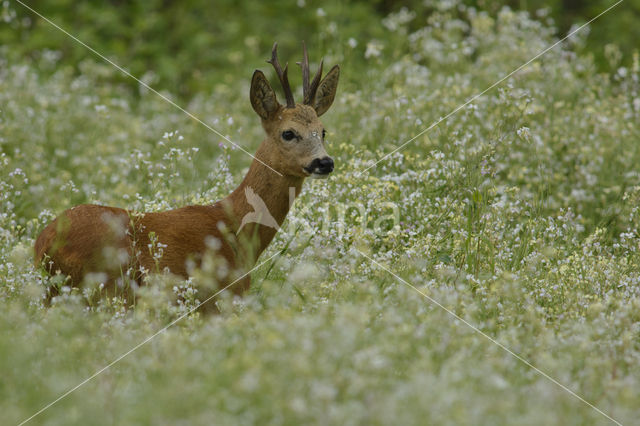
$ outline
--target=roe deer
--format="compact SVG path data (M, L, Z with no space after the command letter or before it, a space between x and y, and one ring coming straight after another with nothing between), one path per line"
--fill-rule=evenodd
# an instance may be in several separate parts
M328 110L335 97L339 76L339 66L335 65L322 80L322 61L314 78L310 83L308 56L304 42L301 66L303 79L303 103L296 104L287 77L288 66L281 68L277 58L277 43L274 43L270 61L275 69L285 94L286 106L281 105L264 74L258 69L253 74L250 91L251 106L260 117L266 136L259 147L244 179L230 195L212 205L192 205L164 212L136 213L119 208L87 204L77 206L65 211L42 231L35 244L35 262L52 274L60 272L68 276L72 285L79 286L88 273L106 273L108 294L115 294L124 270L145 271L167 269L174 274L187 277L189 259L198 265L205 253L213 248L215 257L224 260L224 269L238 273L249 271L273 238L288 212L294 196L299 195L305 177L326 177L333 171L334 163L325 150L324 141L325 130L318 118ZM258 196L268 211L270 221L252 219ZM251 285L248 275L231 288L234 293L241 294ZM148 248L155 242L162 244L162 257L156 259ZM231 281L233 277L230 272L220 284ZM142 273L134 277L138 284L142 283Z

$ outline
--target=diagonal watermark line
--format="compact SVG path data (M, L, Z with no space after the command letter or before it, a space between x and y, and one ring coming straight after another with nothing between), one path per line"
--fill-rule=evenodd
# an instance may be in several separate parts
M361 255L376 265L390 274L402 283L414 290L421 295L467 326L487 339L535 371L590 407L608 419L620 426L622 426L622 424L570 389L566 386L559 382L549 375L536 367L524 358L511 350L464 319L407 281L402 278L386 267L358 249L354 247Z
M433 123L429 126L379 159L371 165L355 173L358 177L363 173L376 166L376 165L418 138L463 108L519 71L546 53L590 24L597 19L617 6L625 0L618 0L618 1L576 29L572 31L564 37L542 51L526 62L479 93L475 95L462 104L457 107L453 110Z
M278 255L282 254L282 250L280 250L259 264L255 266L250 270L205 300L189 311L183 314L173 321L126 352L121 355L105 366L97 371L93 374L45 406L29 417L17 425L22 426L40 414L90 381L129 355L178 322L221 293L247 276L252 272L268 262Z
M18 3L48 23L68 36L81 45L86 48L99 57L113 66L127 76L133 79L148 90L152 92L202 125L212 132L257 161L278 175L283 176L282 174L246 150L193 114L148 85L117 64L106 57L76 37L20 0L14 0Z

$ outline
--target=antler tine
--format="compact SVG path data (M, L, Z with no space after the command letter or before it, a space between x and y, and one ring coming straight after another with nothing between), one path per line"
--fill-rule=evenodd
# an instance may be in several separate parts
M301 68L302 72L303 94L303 103L309 105L309 67L308 54L305 42L302 42L303 48L303 58L302 62L296 62Z
M303 41L303 62L297 62L297 64L301 66L302 70L303 90L303 103L306 105L312 105L320 80L322 72L323 60L321 60L318 72L316 74L313 80L310 85L309 78L309 68L308 53L305 42Z
M275 42L272 49L272 56L271 60L266 61L271 64L272 64L278 76L284 91L287 104L287 108L295 108L295 103L291 89L289 83L287 74L288 70L288 64L286 64L284 70L281 67L278 61L277 56L277 42Z

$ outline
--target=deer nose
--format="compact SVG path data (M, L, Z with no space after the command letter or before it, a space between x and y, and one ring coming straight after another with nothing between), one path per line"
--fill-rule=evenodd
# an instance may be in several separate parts
M318 173L323 174L327 174L332 172L334 168L334 162L332 158L328 157L321 158L323 159L318 160L317 167Z
M315 158L308 166L304 167L305 171L314 178L326 178L333 171L334 167L334 163L331 157L326 156L322 158Z

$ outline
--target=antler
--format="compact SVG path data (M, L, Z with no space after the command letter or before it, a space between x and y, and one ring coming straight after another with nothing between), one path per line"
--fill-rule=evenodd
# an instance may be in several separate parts
M295 108L295 103L291 89L289 83L287 74L288 68L288 64L286 64L284 70L281 67L278 61L277 56L277 42L273 44L272 52L272 56L271 60L266 61L273 65L277 73L285 94L285 96L287 103L287 108Z
M311 105L314 101L317 89L321 79L323 64L323 59L321 60L319 68L310 85L309 80L309 67L308 54L307 50L306 45L303 40L303 62L296 62L302 69L303 91L303 103L306 105Z

